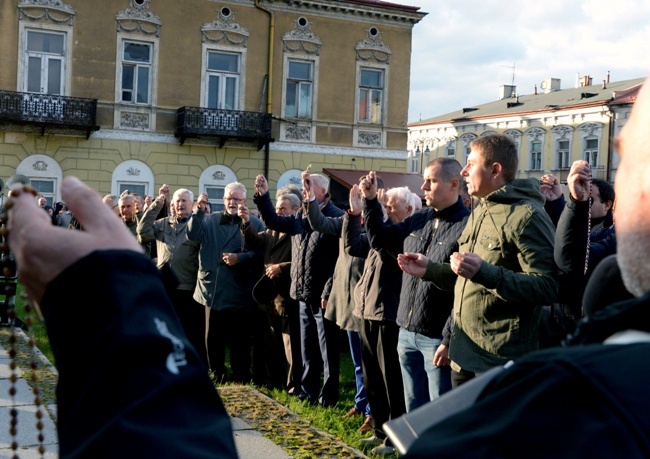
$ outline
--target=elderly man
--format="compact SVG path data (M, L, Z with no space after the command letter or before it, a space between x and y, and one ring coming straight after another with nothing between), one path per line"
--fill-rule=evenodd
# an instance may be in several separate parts
M384 223L383 210L377 199L376 173L371 171L361 187L365 200L365 213L366 227L371 245L375 250L395 256L402 251L423 254L438 262L446 262L451 254L458 249L457 240L466 224L470 212L464 205L459 195L461 179L461 165L453 158L436 158L427 165L423 175L424 182L421 188L424 192L428 207L397 224ZM450 288L446 292L433 283L422 282L408 275L403 275L396 321L399 326L398 350L404 388L406 410L410 411L438 397L451 388L450 371L448 366L435 366L434 354L442 339L442 331L453 304L453 293Z
M119 209L121 218L123 222L134 236L137 237L137 222L135 216L135 208L134 197L131 195L123 193L119 199Z
M230 344L230 360L232 372L232 380L236 382L249 382L251 378L251 325L250 320L255 304L252 295L253 285L262 273L262 254L250 250L241 233L242 220L238 215L239 206L246 206L246 187L237 181L225 186L223 199L225 207L223 212L206 215L208 196L205 192L200 195L197 208L192 214L188 223L187 238L200 243L198 281L193 295L194 299L206 307L208 328L207 344L209 365L217 381L226 380L225 353L226 343ZM251 216L250 223L256 232L264 231L264 226L258 218Z
M254 199L267 226L274 230L292 235L291 297L299 301L299 309L301 333L301 350L304 368L301 385L302 389L301 399L313 404L319 403L324 406L333 406L339 401L339 367L338 326L325 318L321 306L321 298L326 283L333 274L338 254L338 237L318 233L310 226L304 208L294 215L280 216L276 213L268 193L268 184L264 176L258 175L256 179L257 192ZM327 192L329 183L325 176L312 174L313 198L320 204L323 215L333 217L341 216L344 212L333 205ZM323 385L319 392L321 372L322 368L324 377Z
M453 318L454 322L449 349L454 384L458 385L490 369L539 348L538 325L541 313L541 306L553 303L558 295L553 256L554 232L553 224L543 208L545 199L540 190L539 180L533 179L515 179L518 167L518 153L515 143L506 135L496 134L479 138L470 144L471 151L462 174L466 179L470 195L479 199L480 203L459 239L459 249L450 256L451 263L430 261L420 254L402 254L398 259L402 268L408 273L417 274L443 288L455 285ZM425 272L409 269L418 263L428 267Z
M166 267L170 268L177 278L178 285L168 290L172 301L186 334L207 366L207 356L205 338L205 308L193 299L193 295L197 280L198 266L199 243L186 238L187 222L192 210L194 196L191 191L183 188L176 190L172 199L172 205L175 210L175 216L157 219L160 210L165 204L166 198L161 187L161 192L144 213L137 226L138 241L143 245L155 241L157 246L157 267L162 270Z

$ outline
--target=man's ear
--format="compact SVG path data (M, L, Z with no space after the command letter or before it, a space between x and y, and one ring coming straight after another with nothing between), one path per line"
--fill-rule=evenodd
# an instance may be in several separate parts
M606 200L604 204L606 208L606 211L608 211L612 209L613 207L613 201L611 200Z
M459 188L459 184L460 182L458 178L452 178L450 184L451 182L452 189L457 189Z
M500 163L496 162L492 164L492 172L493 178L497 178L497 177L501 176L502 170L502 166Z

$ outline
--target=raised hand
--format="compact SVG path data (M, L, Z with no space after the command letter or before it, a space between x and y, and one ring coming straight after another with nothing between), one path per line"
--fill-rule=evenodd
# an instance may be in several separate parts
M567 180L570 193L574 200L579 201L587 201L589 197L590 193L589 193L592 175L589 164L583 160L577 160L572 165Z
M261 174L256 177L255 182L255 186L256 190L259 195L262 195L268 192L268 184L267 179Z

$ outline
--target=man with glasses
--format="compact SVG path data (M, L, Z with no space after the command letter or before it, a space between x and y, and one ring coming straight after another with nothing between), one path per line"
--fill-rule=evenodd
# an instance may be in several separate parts
M246 187L237 181L227 185L224 190L224 212L207 214L208 193L202 193L188 223L187 235L190 240L200 242L198 279L193 298L206 307L207 325L207 345L209 365L217 381L222 382L226 380L225 347L229 343L232 380L236 382L249 382L251 378L251 344L250 335L253 327L250 321L255 304L252 295L253 284L262 274L262 255L249 249L242 237L241 230L242 221L238 214L238 208L246 206ZM250 221L256 232L264 231L264 225L257 217L251 216Z

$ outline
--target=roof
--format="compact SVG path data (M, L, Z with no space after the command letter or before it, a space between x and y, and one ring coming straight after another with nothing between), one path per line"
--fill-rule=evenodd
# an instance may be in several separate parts
M425 194L420 188L423 182L422 175L415 173L399 172L377 171L378 176L383 180L384 184L387 189L398 187L407 186L413 192L422 198ZM369 170L353 169L337 169L323 168L323 173L327 175L333 180L347 188L349 190L353 184L358 184L360 177L368 174Z
M347 0L348 2L383 8L403 10L407 11L416 12L420 10L420 7L416 6L412 6L404 5L396 3L388 2L381 0Z
M631 89L643 83L646 78L639 78L608 83L604 89L601 84L554 91L548 93L542 92L537 94L521 95L462 109L446 114L409 124L409 128L426 125L448 122L470 121L476 119L491 117L519 116L547 112L552 112L571 108L572 109L610 103L619 92Z
M628 89L616 92L613 97L613 99L610 103L610 105L620 105L633 104L636 100L638 94L643 84L639 84Z

